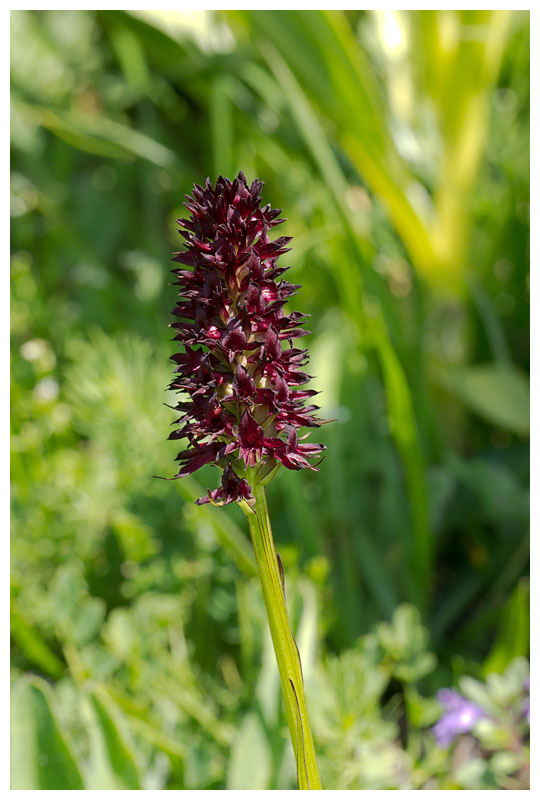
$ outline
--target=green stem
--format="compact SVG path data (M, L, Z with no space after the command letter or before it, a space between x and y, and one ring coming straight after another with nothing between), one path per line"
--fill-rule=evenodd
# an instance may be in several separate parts
M298 785L299 789L322 789L308 717L300 658L297 646L292 634L286 606L284 590L280 568L275 550L264 487L259 483L253 486L255 502L254 510L245 501L240 504L247 516L266 608L269 625L278 667L287 718L297 765Z

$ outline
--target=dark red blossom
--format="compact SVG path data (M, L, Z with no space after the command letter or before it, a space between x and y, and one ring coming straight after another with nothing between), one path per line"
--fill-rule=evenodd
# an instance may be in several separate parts
M222 486L213 491L208 490L207 496L195 500L196 504L201 505L210 502L215 505L223 505L243 499L249 500L253 498L250 486L245 478L241 478L234 472L230 462L225 469L222 476Z
M175 254L173 259L184 266L173 270L180 291L173 313L178 319L172 325L183 350L171 357L177 366L170 388L184 395L175 409L182 414L173 424L180 425L168 438L186 438L191 446L177 455L181 467L176 477L183 477L210 463L223 468L222 485L196 502L222 504L253 498L247 475L259 480L281 464L289 469L316 468L308 459L320 458L325 445L298 442L298 427L319 427L323 422L314 415L318 408L305 402L317 392L299 388L311 378L302 369L308 362L307 350L293 347L292 340L310 333L301 327L307 316L298 312L284 313L285 302L301 288L281 278L287 268L277 267L277 259L289 250L290 237L269 238L270 229L284 221L269 205L260 208L263 183L257 180L248 186L242 171L234 181L219 176L214 188L208 178L204 187L196 184L185 205L192 216L178 221L188 249Z

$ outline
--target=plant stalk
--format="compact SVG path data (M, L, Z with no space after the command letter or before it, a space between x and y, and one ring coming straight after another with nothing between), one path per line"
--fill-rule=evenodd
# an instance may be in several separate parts
M245 501L240 504L247 516L267 613L268 620L279 672L283 698L297 766L298 788L315 790L322 789L316 759L313 740L308 717L299 652L292 633L286 606L283 580L275 550L264 486L256 483L253 487L256 508L251 508Z

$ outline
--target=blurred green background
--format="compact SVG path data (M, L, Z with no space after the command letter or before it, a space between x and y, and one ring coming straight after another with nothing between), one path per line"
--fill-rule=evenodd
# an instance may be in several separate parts
M233 11L229 12L17 11L11 12L13 533L12 540L13 788L293 788L294 768L247 530L239 509L196 508L191 502L217 481L213 469L170 484L151 476L173 474L177 444L165 442L173 415L164 407L171 371L168 323L176 292L168 284L171 252L182 246L174 222L193 183L243 172L265 180L264 199L289 217L280 232L293 236L290 279L304 285L297 306L312 315L309 345L323 416L338 419L320 432L329 450L318 474L281 472L268 491L276 543L285 567L288 601L298 635L324 785L328 788L523 788L522 764L502 759L509 738L444 751L436 748L429 728L441 713L434 692L472 675L480 683L528 656L529 314L529 13L482 11Z

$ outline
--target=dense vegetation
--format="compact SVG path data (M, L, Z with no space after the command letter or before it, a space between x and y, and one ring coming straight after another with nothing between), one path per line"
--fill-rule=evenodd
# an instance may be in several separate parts
M303 660L308 698L325 788L524 788L527 784L526 728L522 717L528 658L529 312L529 33L527 12L212 12L16 11L11 14L12 98L12 304L13 536L12 540L13 788L288 788L294 786L294 768L246 525L237 508L217 509L192 505L216 477L165 482L150 476L173 474L177 445L165 441L173 415L165 406L171 371L169 258L181 246L174 222L193 183L239 172L265 180L264 201L285 209L289 218L278 233L293 236L290 279L303 285L300 307L311 314L309 344L322 417L338 419L319 433L329 450L319 473L281 473L268 490L276 542L285 568L288 602ZM452 686L486 712L478 726L448 747L438 747L431 729L443 711L434 694Z

